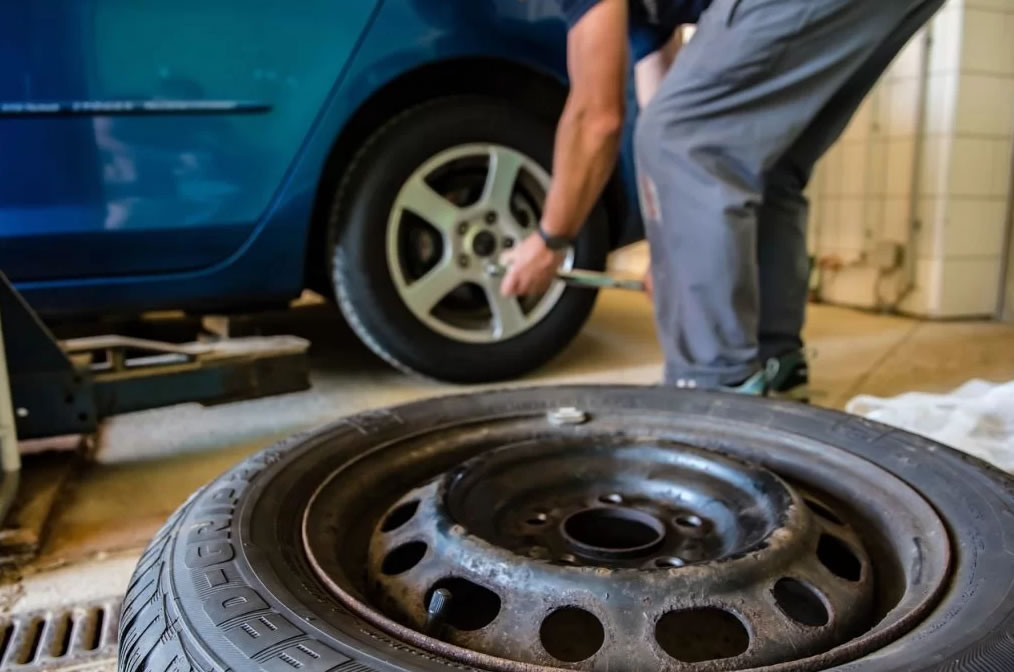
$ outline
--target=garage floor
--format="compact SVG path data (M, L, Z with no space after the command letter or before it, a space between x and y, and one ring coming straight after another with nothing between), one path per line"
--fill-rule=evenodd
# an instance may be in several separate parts
M461 391L457 388L408 378L390 369L364 349L328 306L308 306L281 316L265 318L262 325L267 333L295 333L312 339L313 389L303 393L212 408L183 406L122 416L107 422L96 442L96 461L73 474L53 518L40 557L0 589L0 605L18 613L48 607L64 601L114 596L123 590L133 566L146 541L189 493L246 455L296 431L366 408ZM980 323L928 323L825 306L813 306L807 331L809 344L817 353L811 367L818 404L841 408L855 394L893 395L910 390L945 391L977 376L997 381L1014 379L1014 326ZM661 356L654 335L649 303L642 297L605 292L592 319L577 341L558 360L520 384L591 383L654 383L659 377Z

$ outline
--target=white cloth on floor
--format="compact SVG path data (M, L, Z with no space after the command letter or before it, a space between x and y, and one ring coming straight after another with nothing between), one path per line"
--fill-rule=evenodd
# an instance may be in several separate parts
M907 393L891 398L881 398L865 395L853 398L846 406L845 411L928 437L991 463L1004 470L1014 473L1014 381L1000 384L976 379L947 394Z

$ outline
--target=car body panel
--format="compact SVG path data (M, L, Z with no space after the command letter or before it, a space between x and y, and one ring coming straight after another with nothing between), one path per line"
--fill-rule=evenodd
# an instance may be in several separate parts
M386 85L429 64L498 58L565 80L565 33L554 0L354 0L306 0L295 10L279 0L163 3L155 0L43 0L0 7L0 41L5 59L0 67L0 132L5 178L0 181L0 265L37 310L44 313L116 312L287 300L303 290L310 225L324 169L336 140L360 108ZM632 171L628 151L624 176L630 193ZM44 51L38 46L57 40L57 48Z

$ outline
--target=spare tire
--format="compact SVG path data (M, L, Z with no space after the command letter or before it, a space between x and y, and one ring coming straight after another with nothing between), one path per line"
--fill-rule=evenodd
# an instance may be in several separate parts
M119 670L415 671L457 669L716 670L883 672L1002 671L1014 668L1014 479L975 459L926 439L845 414L787 403L726 395L635 387L565 387L492 392L434 399L351 417L295 437L249 459L198 492L177 512L143 555L128 589L121 620Z

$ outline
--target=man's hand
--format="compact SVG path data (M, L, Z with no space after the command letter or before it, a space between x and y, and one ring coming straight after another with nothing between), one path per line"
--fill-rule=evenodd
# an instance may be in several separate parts
M540 236L534 233L528 236L518 247L503 254L500 261L509 268L501 285L501 294L506 297L544 294L550 287L557 271L564 258L563 253L549 250Z

